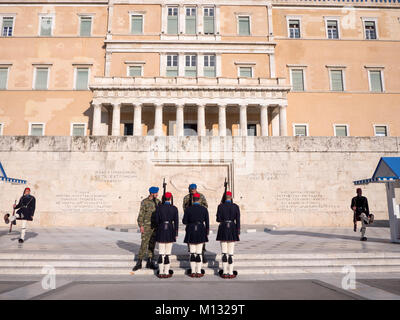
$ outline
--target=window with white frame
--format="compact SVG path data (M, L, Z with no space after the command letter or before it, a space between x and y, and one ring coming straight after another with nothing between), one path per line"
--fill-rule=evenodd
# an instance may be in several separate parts
M34 136L44 136L44 123L30 123L29 134L29 135Z
M216 77L216 56L214 55L204 55L204 72L203 72L205 77Z
M178 7L168 7L167 14L168 14L167 21L167 34L178 34Z
M343 136L348 136L348 126L346 125L334 125L335 135L336 136L340 137Z
M92 26L92 17L90 16L81 16L80 19L80 36L85 37L87 37L91 36Z
M331 91L344 91L344 87L343 70L337 69L339 70L332 69L330 71L329 69L330 79Z
M250 17L248 16L238 16L238 34L246 36L246 35L250 35Z
M79 67L77 67L75 73L76 71L76 76L75 89L78 90L88 90L89 71L89 68Z
M252 67L244 66L243 67L239 67L239 77L246 77L251 78L253 76L253 72Z
M10 37L13 35L13 31L14 17L3 17L2 20L2 29L1 36L6 37Z
M195 55L185 55L185 76L188 77L196 77L197 75L197 56Z
M53 21L53 17L51 16L41 16L40 19L40 36L50 36L52 35Z
M338 21L339 20L333 20L330 19L326 20L327 35L328 39L339 39Z
M386 125L376 125L374 126L375 136L388 136L388 130Z
M214 20L215 12L214 8L204 8L203 15L203 22L204 34L214 34L215 32L214 28L215 23Z
M171 77L177 77L178 75L178 55L167 55L167 65L166 76Z
M47 90L48 88L49 67L37 67L35 68L34 85L34 89L37 90Z
M377 37L376 22L373 20L364 20L365 40L366 39L377 39Z
M5 90L7 89L8 71L9 68L7 67L0 67L0 90Z
M289 38L300 38L300 20L298 19L290 19L288 20Z
M0 136L3 135L3 123L0 123Z
M369 77L370 91L373 92L383 92L383 86L382 75L382 71L380 70L368 70Z
M197 16L196 8L194 7L186 7L185 10L185 33L188 34L196 34L196 14Z
M308 136L308 129L306 124L295 124L294 127L294 136Z
M292 90L295 91L303 91L305 90L304 79L304 70L302 69L291 69L290 72L291 72L291 76Z
M128 66L128 76L133 77L141 77L142 75L142 66L134 65L130 65L132 66Z
M136 14L132 14L131 17L131 33L134 34L143 34L143 15Z
M86 124L84 123L72 123L71 126L71 135L74 136L86 136Z

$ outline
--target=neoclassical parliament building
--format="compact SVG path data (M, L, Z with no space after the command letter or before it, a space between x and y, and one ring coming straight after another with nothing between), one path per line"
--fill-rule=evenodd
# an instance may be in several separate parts
M400 136L400 0L176 0L0 0L0 135L9 136L106 136L146 136L371 136Z

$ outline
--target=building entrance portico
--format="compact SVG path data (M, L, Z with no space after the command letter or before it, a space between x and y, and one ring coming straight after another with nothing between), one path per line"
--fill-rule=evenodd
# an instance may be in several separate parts
M92 103L93 107L93 120L92 135L103 135L109 131L114 137L129 132L135 136L148 135L162 136L169 135L179 136L190 135L206 136L210 135L219 136L248 136L248 123L256 124L256 134L260 136L277 135L283 136L287 135L287 123L286 119L287 93L291 88L285 85L283 79L219 79L196 78L191 79L169 78L112 78L98 77L91 86L94 96ZM104 130L102 120L105 107L109 116L108 125L112 130ZM132 123L134 129L126 131L122 123Z

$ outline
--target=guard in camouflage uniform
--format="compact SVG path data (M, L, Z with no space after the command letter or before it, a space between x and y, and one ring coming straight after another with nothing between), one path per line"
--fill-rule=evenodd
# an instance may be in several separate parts
M208 205L207 201L205 197L202 193L197 192L197 185L193 183L189 185L189 194L186 195L183 200L183 210L185 211L189 206L193 205L193 195L195 194L199 194L200 196L198 203L208 209ZM207 258L206 260L205 254L206 248L204 242L202 250L202 259L203 263L207 263Z
M138 256L138 260L136 266L131 270L135 271L142 268L142 261L147 252L147 262L146 267L155 270L157 268L152 260L154 255L154 251L156 242L156 232L154 220L156 210L161 201L158 198L157 200L159 188L157 187L151 187L149 190L150 195L146 198L142 200L140 210L137 221L140 228L141 236L141 247Z

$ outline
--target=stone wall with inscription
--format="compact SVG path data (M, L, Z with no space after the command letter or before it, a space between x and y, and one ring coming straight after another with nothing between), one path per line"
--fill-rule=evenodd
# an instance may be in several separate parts
M351 198L356 192L352 181L371 177L381 156L400 156L400 138L393 137L191 137L17 137L1 136L0 141L0 159L8 176L27 180L32 192L37 198L37 210L33 224L45 226L104 226L112 224L135 224L141 200L147 195L149 186L155 185L160 187L160 197L163 177L168 184L168 190L174 194L174 201L182 216L182 200L190 183L197 183L198 189L208 198L211 223L215 223L216 208L222 196L224 179L227 178L234 195L234 201L239 204L242 212L242 222L248 224L276 224L280 226L351 226L352 214L349 207ZM388 220L385 187L380 184L371 184L364 187L364 193L369 199L371 210L378 220ZM10 212L13 201L21 196L24 187L0 182L0 213Z

